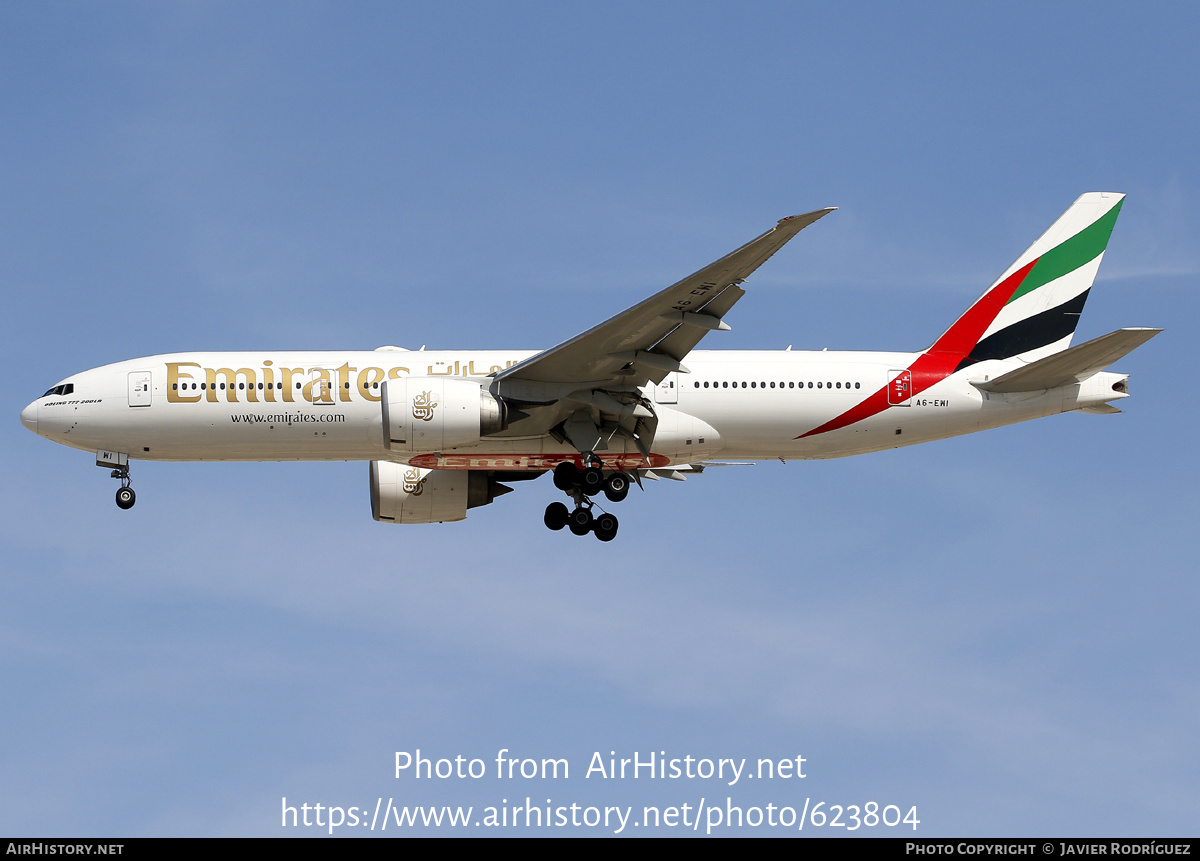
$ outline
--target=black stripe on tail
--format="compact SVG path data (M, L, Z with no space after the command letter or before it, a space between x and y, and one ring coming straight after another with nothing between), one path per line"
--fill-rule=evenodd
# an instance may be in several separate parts
M1021 320L979 341L967 356L958 364L956 371L975 363L991 359L1006 359L1028 351L1044 347L1072 334L1075 330L1090 289L1062 304Z

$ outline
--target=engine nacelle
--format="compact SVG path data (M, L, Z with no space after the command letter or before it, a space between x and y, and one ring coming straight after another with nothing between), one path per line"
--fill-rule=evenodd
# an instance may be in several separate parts
M388 461L373 461L370 465L370 492L373 518L377 521L395 523L426 523L465 520L467 509L491 503L498 496L511 491L509 487L498 483L483 470L431 470Z
M440 377L410 377L385 381L382 385L381 399L384 445L390 450L409 452L435 452L478 443L483 436L499 432L507 427L507 409L504 401L485 390L478 382Z

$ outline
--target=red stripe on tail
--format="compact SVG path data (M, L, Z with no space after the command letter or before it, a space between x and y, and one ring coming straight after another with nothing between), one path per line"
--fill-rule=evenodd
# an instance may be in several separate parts
M1036 258L994 287L966 311L927 351L917 358L909 368L912 378L912 390L909 396L914 396L948 377L971 351L1000 311L1019 287L1036 263ZM797 437L799 439L839 429L884 411L889 407L887 384L858 404L830 421Z

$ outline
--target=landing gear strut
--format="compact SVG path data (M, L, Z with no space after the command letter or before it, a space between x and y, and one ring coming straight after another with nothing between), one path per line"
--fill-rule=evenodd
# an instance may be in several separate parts
M136 499L136 495L132 488L128 466L123 466L112 470L110 477L121 480L121 487L117 490L115 498L117 506L123 510L128 510L134 506Z
M594 517L592 510L594 504L591 497L602 491L610 502L621 502L628 494L631 479L622 471L613 471L606 476L601 460L590 452L584 459L586 465L582 470L570 461L561 462L554 468L553 481L556 487L566 493L576 504L572 511L560 502L551 503L545 510L544 521L547 527L556 531L568 527L573 534L582 535L592 532L600 541L611 541L616 535L619 525L616 516L605 511Z

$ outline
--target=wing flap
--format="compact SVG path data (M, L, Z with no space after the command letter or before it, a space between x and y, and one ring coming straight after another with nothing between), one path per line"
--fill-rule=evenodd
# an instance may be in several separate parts
M698 475L704 472L706 468L732 466L754 466L753 462L734 462L699 461L690 463L666 467L648 468L636 470L643 477L655 480L662 478L680 481L686 481L688 475Z

